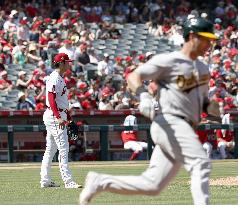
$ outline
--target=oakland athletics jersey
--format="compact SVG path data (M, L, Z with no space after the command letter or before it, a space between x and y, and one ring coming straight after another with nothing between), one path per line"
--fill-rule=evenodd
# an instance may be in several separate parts
M142 75L142 79L148 80L153 79L158 85L159 108L160 112L165 114L167 113L183 117L197 124L200 120L200 116L202 109L204 99L208 94L208 82L210 77L208 67L204 63L199 60L192 60L186 56L180 51L176 51L171 53L157 55L143 65L139 67L136 71Z

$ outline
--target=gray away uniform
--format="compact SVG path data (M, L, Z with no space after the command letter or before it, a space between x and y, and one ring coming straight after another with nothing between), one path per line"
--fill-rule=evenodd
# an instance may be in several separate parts
M203 100L207 96L208 88L209 72L207 66L198 60L193 61L180 52L176 51L168 54L155 55L151 60L137 69L136 72L142 74L142 79L154 79L159 85L158 91L160 111L154 119L151 126L151 135L155 145L148 169L139 176L115 176L99 174L98 181L99 186L97 191L108 191L123 194L137 194L154 195L159 194L161 190L167 186L169 182L177 173L182 164L191 176L191 189L194 205L209 205L209 177L211 165L201 144L191 125L196 125L199 121L200 115L202 111Z

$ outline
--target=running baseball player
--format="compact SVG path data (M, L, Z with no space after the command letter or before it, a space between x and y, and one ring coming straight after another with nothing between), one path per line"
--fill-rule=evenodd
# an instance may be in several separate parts
M133 152L131 156L130 155L130 160L134 160L138 158L139 154L144 150L146 150L148 145L147 144L146 142L139 141L137 135L137 131L122 131L121 136L122 140L124 144L124 149L128 150L132 150ZM128 115L125 119L123 125L126 126L133 126L137 125L137 118L133 115Z
M189 172L191 179L191 189L194 205L209 205L209 176L211 169L210 161L205 152L193 128L199 123L202 110L206 110L209 105L207 96L208 92L209 71L207 65L198 60L198 56L203 56L211 45L211 41L218 39L213 33L213 24L201 18L193 18L186 21L184 25L184 35L185 42L180 51L176 51L164 54L156 55L146 63L139 67L129 75L128 80L129 88L140 97L139 109L141 114L153 120L151 126L151 136L155 146L150 160L150 164L146 171L138 176L116 176L105 174L101 174L94 172L89 172L86 178L85 187L80 195L80 205L88 205L93 196L98 193L103 191L107 191L115 193L131 195L137 194L150 195L158 195L169 183L177 173L182 165ZM143 85L143 80L151 80L155 80L158 84L159 106L159 113L154 117L154 109L152 105L152 98Z
M46 102L47 108L43 116L43 120L46 127L47 132L46 141L46 149L43 158L42 162L40 176L41 174L41 179L40 183L42 188L47 187L58 187L58 185L51 180L50 173L52 160L58 148L59 154L58 158L61 175L66 188L78 188L82 187L82 186L73 181L71 173L69 169L68 160L69 145L68 140L66 125L71 119L68 110L69 103L68 102L68 93L66 85L62 76L65 71L70 67L69 62L71 62L67 54L63 53L58 53L54 58L53 64L54 62L55 69L50 75L47 79L46 84Z

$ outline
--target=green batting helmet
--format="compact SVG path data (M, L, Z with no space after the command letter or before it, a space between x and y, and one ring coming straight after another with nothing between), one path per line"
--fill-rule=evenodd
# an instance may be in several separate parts
M195 33L201 36L203 36L212 39L218 39L218 37L214 34L213 29L213 24L209 21L205 19L200 17L196 18L195 17L187 20L186 21L184 24L183 29L184 29L183 33L183 37L186 39L190 33Z

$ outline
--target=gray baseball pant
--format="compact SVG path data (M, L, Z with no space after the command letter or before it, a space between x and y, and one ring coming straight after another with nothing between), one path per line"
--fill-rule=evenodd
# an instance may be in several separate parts
M176 116L166 114L168 115L158 115L153 122L151 126L151 135L155 145L150 161L150 165L145 172L138 176L115 176L104 174L100 174L98 178L98 192L105 191L128 195L136 194L151 195L158 195L168 184L177 173L182 164L189 173L191 178L191 189L194 205L209 205L209 177L211 169L210 161L205 152L199 140L192 127L184 120Z

